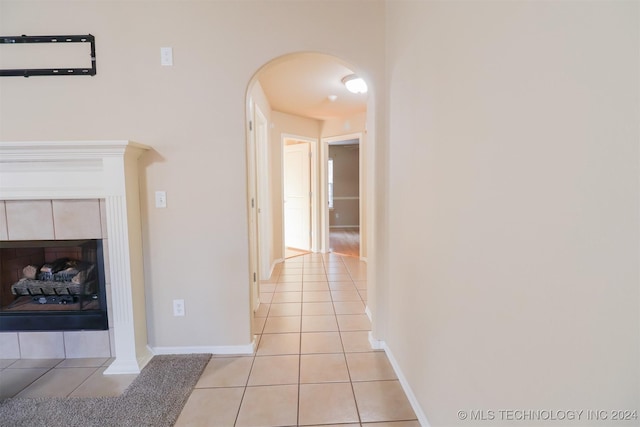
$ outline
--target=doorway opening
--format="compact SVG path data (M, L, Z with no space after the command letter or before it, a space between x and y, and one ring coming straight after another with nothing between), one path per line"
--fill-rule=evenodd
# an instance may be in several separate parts
M250 280L252 284L251 305L253 312L260 306L261 283L268 284L286 258L308 252L328 254L330 247L330 218L327 203L328 144L356 138L359 155L357 194L336 194L334 202L342 204L351 196L358 206L356 210L357 222L358 234L358 250L361 260L366 261L366 202L363 197L367 174L363 165L375 158L362 153L367 147L366 124L371 120L367 115L368 98L366 93L351 93L345 88L344 77L353 75L357 70L334 56L317 53L296 53L277 58L264 65L253 77L248 87L246 108L247 114L247 158Z
M361 167L362 159L360 145L362 134L353 134L323 139L326 155L326 183L327 205L325 213L327 219L325 223L328 228L325 234L327 238L326 244L330 252L359 258L361 254L360 249L360 225L362 221L363 208L361 200Z

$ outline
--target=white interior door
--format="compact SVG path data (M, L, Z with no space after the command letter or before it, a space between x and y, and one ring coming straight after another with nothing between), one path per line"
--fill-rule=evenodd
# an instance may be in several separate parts
M311 212L310 199L310 147L309 143L304 142L296 144L286 145L284 152L284 202L285 236L285 246L305 250L310 250L310 236L311 232L310 225Z

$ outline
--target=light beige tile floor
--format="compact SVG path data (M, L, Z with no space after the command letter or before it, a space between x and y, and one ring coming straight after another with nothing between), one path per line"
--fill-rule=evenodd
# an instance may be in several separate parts
M137 375L126 375L106 376L102 374L112 360L105 358L86 358L84 359L35 359L3 360L0 364L0 399L12 397L107 397L120 395Z
M259 343L254 356L214 356L204 370L176 424L183 427L213 426L218 427L336 426L349 427L419 427L418 421L384 352L372 350L368 342L369 320L365 314L366 300L366 266L357 259L335 255L306 254L289 259L275 267L273 277L261 284L261 305L254 315L253 330ZM106 376L102 374L110 359L90 359L0 360L0 399L8 397L81 397L118 396L135 379L135 375Z
M258 344L256 356L213 357L182 412L176 425L182 427L216 426L220 427L331 426L352 427L420 427L416 417L384 352L372 350L368 340L370 323L366 314L366 267L355 258L332 255L308 254L289 259L277 266L272 277L261 285L261 304L255 315L253 328Z

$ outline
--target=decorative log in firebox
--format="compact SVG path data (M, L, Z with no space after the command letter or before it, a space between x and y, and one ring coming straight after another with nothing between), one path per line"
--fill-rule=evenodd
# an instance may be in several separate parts
M0 240L0 331L34 331L55 330L59 331L80 330L104 330L108 329L104 267L104 258L102 240L98 239L78 240L24 241L15 242Z
M23 268L23 277L11 286L12 294L17 297L24 296L31 296L34 303L45 304L66 304L79 301L83 302L81 296L89 296L96 293L96 283L95 264L68 258L61 258L50 263L46 263L41 266L28 265Z

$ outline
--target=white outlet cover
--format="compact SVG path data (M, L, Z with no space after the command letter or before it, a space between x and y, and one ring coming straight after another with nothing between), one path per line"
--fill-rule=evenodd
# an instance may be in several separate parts
M174 316L179 317L185 316L185 309L184 300L173 300L173 312Z
M155 194L155 204L156 208L166 208L167 206L167 200L166 191L156 191Z
M173 62L172 49L171 47L162 47L160 48L161 56L161 65L164 66L173 66Z

